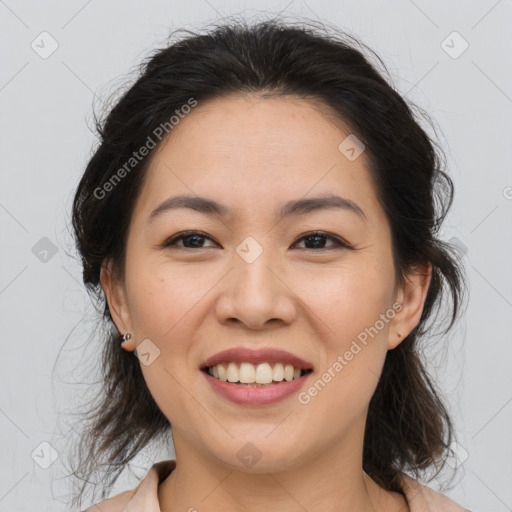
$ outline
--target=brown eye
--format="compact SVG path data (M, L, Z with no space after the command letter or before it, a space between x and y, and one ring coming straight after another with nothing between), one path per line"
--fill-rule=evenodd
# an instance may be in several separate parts
M330 250L340 248L351 248L349 244L330 234L320 231L315 231L302 236L295 244L304 240L307 246L299 249L314 250ZM200 231L186 231L173 236L164 242L162 247L167 248L176 248L193 249L210 248L214 246L205 246L203 241L208 240L213 241L213 239ZM325 240L330 240L334 243L327 247ZM177 244L182 241L184 244Z
M309 250L316 250L318 249L323 250L330 250L338 248L351 248L348 244L336 237L327 233L319 231L315 231L307 234L301 237L298 241L299 242L303 240L309 241L309 245L312 247L304 247L304 249ZM325 247L325 239L329 239L335 243L331 246Z
M204 239L213 240L203 233L198 231L188 231L174 236L164 242L163 247L173 247L191 249L200 249L204 247ZM183 245L176 244L177 242L183 240Z

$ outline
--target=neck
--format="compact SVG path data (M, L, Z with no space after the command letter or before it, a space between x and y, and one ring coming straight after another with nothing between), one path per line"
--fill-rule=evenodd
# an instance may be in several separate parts
M355 444L347 443L344 457L331 446L327 452L308 459L297 458L284 469L261 470L257 472L234 469L212 458L207 458L185 443L183 437L177 432L172 432L176 451L176 469L159 485L158 496L161 512L174 512L193 509L203 512L215 512L221 509L227 512L258 512L270 506L283 512L295 512L301 509L310 512L378 512L407 511L408 507L403 496L383 490L362 470L362 454L353 453Z

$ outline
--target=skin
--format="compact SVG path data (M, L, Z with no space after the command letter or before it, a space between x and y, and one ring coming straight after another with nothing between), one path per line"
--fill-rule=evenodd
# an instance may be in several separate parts
M218 510L256 512L269 506L282 511L408 511L403 495L385 491L362 471L363 434L370 400L376 388L387 351L395 348L419 322L431 277L431 266L417 267L400 286L395 278L389 222L377 199L365 153L351 162L337 148L350 132L303 98L262 98L256 95L239 95L200 104L177 125L159 147L134 210L129 231L124 279L115 280L109 265L105 264L100 278L117 328L133 335L123 348L132 350L147 337L160 349L160 356L142 370L152 396L171 423L178 468L159 486L158 496L162 512L182 511L194 507L202 512ZM296 394L272 405L250 407L233 404L214 392L198 368L206 358L222 350L236 346L282 348L312 363L315 371L313 382L348 350L356 336L377 321L397 301L402 308L306 406L298 402ZM352 200L365 212L366 221L348 210L324 209L278 221L274 214L285 201L334 193ZM178 194L207 197L228 206L232 213L225 220L186 209L169 211L146 222L152 210L168 197ZM200 230L210 238L201 238L195 248L183 248L183 238L175 247L161 248L166 240L183 230ZM247 263L235 250L247 236L253 237L264 250L253 263ZM255 445L262 456L256 464L247 469L236 455L248 441ZM335 240L301 238L312 230L323 230L350 243L353 249L335 248Z

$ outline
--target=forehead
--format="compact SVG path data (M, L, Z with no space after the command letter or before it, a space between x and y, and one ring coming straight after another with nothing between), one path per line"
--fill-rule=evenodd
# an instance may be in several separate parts
M238 95L201 102L175 125L167 138L162 141L150 166L136 209L147 217L151 208L171 195L182 193L212 197L241 214L243 210L269 209L272 205L303 197L338 193L356 202L363 208L370 209L376 198L374 187L368 168L368 159L364 153L354 160L349 160L338 147L352 132L341 120L336 120L324 106L300 98L285 96L264 98L254 95Z

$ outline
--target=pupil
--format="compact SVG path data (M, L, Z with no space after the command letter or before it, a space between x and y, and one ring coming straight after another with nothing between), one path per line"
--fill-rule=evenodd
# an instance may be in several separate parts
M324 239L324 244L320 243L320 248L323 248L323 244L324 245L325 245L325 237L322 235L314 235L307 237L306 241L307 240L316 239L318 243L318 239ZM318 248L319 246L317 243L314 243L314 248Z
M195 238L197 243L197 239L201 239L203 237L200 235L189 235L183 239L184 243L184 244L187 248L188 246L186 242L193 238ZM201 247L202 245L200 244L192 243L192 247Z

